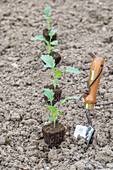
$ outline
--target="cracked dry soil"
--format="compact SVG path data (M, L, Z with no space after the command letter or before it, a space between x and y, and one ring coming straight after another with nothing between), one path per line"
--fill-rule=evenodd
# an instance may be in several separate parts
M62 89L62 99L68 96L75 95L75 92L84 90L86 87L92 58L87 54L91 52L105 59L105 66L98 90L97 97L97 104L106 102L107 101L113 101L113 72L108 71L113 68L113 0L49 0L51 1L43 0L44 1L38 0L0 0L0 170L84 170L96 170L100 169L113 170L113 104L105 105L104 104L96 105L94 109L90 114L92 125L95 130L92 143L85 154L83 152L85 146L85 142L83 138L75 139L73 135L77 124L81 124L87 126L87 121L84 108L83 107L83 101L73 100L66 103L61 109L64 114L60 121L66 128L65 140L59 147L49 148L43 139L42 131L42 127L47 121L45 118L48 112L44 106L43 93L43 86L50 83L50 79L53 73L48 69L44 69L40 56L45 52L43 48L42 50L43 43L39 41L30 41L31 37L42 34L42 24L45 23L43 9L49 5L52 7L51 15L53 18L53 28L58 30L58 37L59 43L58 48L62 58L62 62L55 68L63 70L70 66L76 67L82 72L78 75L66 74L59 80L60 86Z

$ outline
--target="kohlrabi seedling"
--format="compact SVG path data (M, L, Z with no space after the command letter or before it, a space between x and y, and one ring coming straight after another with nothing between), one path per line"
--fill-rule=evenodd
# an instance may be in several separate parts
M51 12L51 7L49 6L44 9L44 14L45 12L46 17L44 17L47 21L48 29L50 32L50 20L53 18L49 17L50 10ZM44 23L43 26L46 26L46 23Z
M46 43L47 47L48 54L52 53L51 52L51 45L55 46L58 45L58 40L51 41L52 39L52 38L55 34L57 31L58 30L52 30L49 32L50 40L50 41L47 41L44 36L41 35L37 36L34 37L29 40L37 40L44 41ZM56 52L59 50L55 49L52 51Z
M56 86L59 85L58 82L59 76L60 78L62 74L66 72L70 72L73 73L78 74L81 72L76 68L72 67L68 68L62 72L61 70L56 70L55 67L55 61L52 56L48 55L42 55L41 58L44 62L45 63L44 67L49 68L51 68L53 72L53 75L54 79L50 81L54 82L53 83L54 88L56 89Z
M52 106L52 102L54 98L53 96L54 96L53 90L47 89L42 89L44 90L44 94L48 99L49 102L50 100L51 106L49 105L45 105L47 109L51 111L52 112L52 116L47 116L46 119L48 119L54 122L54 129L55 127L56 121L58 117L59 116L64 114L60 112L60 109L63 104L66 103L67 100L72 99L76 99L79 97L75 96L68 97L61 102L59 108L57 108L54 106Z

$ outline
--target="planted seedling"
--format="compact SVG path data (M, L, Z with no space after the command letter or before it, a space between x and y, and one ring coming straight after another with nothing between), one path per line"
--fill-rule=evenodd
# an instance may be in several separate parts
M62 72L61 70L56 70L55 67L55 61L52 56L46 55L42 55L41 58L44 62L45 63L44 67L49 68L51 68L53 72L53 80L51 80L53 83L54 89L56 89L56 86L59 85L58 80L62 75L63 73L67 72L76 73L74 74L78 74L81 72L76 68L72 67L68 68Z
M51 7L49 6L44 9L44 14L45 12L46 17L44 17L47 21L47 26L49 27L47 27L50 32L50 21L52 18L53 17L49 17L50 11L51 11ZM46 26L46 23L44 23L43 26Z
M52 104L54 98L54 94L52 90L48 89L44 89L44 95L47 97L51 104L51 106L47 105L45 105L48 110L52 112L51 117L50 115L45 118L48 119L53 122L48 124L47 125L43 126L42 130L45 142L50 146L50 147L57 146L64 140L65 130L64 126L62 124L57 121L58 117L63 115L62 111L61 113L60 110L61 106L65 103L66 103L67 100L72 99L77 99L78 97L76 96L72 96L67 98L61 102L59 107L58 108L52 105Z
M63 104L66 103L67 100L72 99L76 99L79 97L75 96L68 97L61 102L59 108L56 108L56 107L52 105L52 102L54 98L54 94L53 90L47 89L42 89L44 90L44 94L48 99L49 102L50 100L51 106L49 105L45 105L47 109L51 111L52 112L52 116L47 116L46 119L48 119L54 122L54 129L55 127L56 121L58 117L59 116L64 114L60 112L60 109Z
M43 30L43 35L47 41L50 41L50 35L49 35L51 28L50 29L51 26L50 21L52 18L53 17L49 17L49 15L51 11L51 7L49 6L44 9L44 14L45 12L46 17L43 17L47 20L47 24L45 23L44 22L43 27L47 26L48 27ZM51 41L53 41L57 39L57 34L56 32L53 36Z
M55 49L51 51L51 46L57 46L58 44L58 40L56 40L57 38L56 39L57 35L57 30L50 29L50 20L53 18L49 17L49 16L51 9L51 7L49 6L45 8L44 11L44 12L46 15L45 19L47 19L47 24L45 22L43 26L46 26L47 25L47 28L43 30L43 37L42 35L36 36L30 39L33 40L39 40L45 42L46 46L44 46L41 48L47 49L47 54L52 55L55 60L56 65L60 62L61 58L60 54L56 51L58 51L58 49Z
M46 55L42 55L41 58L44 62L45 63L44 67L49 68L51 68L53 72L53 80L51 80L52 84L44 86L44 88L48 88L53 90L54 94L54 96L53 105L60 100L62 91L60 87L59 88L59 84L58 81L61 76L66 72L71 72L76 74L80 73L78 69L77 68L73 68L73 67L68 68L62 72L61 70L56 70L55 67L55 61L52 56ZM44 96L45 101L46 101L49 105L50 103L47 98L48 97Z
M34 37L29 40L37 40L44 41L46 43L47 47L48 54L52 53L51 52L51 46L54 45L52 46L57 46L58 44L58 40L56 40L52 41L52 37L54 36L57 31L58 30L52 30L49 32L50 40L51 41L47 41L45 37L41 35L37 36ZM59 50L55 49L52 51L56 52Z
M48 55L45 56L47 57L49 55L52 55L55 60L55 65L59 63L61 59L61 57L59 53L57 53L58 49L55 49L51 51L51 46L54 45L52 46L57 46L58 44L58 40L56 40L52 41L52 37L54 36L57 31L58 30L52 30L49 32L50 40L51 41L48 41L44 38L46 37L41 36L43 35L36 36L30 39L33 40L40 40L45 42L47 46L45 47L47 50Z

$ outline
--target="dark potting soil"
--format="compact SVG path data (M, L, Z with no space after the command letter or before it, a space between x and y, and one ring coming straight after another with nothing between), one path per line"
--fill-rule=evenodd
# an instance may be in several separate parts
M43 30L43 36L47 39L45 40L50 41L49 30L47 28ZM54 34L51 41L57 40L57 34L56 32L55 35Z
M65 130L64 126L60 123L56 123L55 128L54 125L55 124L51 123L46 125L42 128L42 130L45 142L51 147L56 146L57 146L64 140Z
M56 66L60 61L61 59L61 55L58 53L53 51L49 54L53 57L54 60L55 58L55 62Z
M53 90L54 94L54 98L52 103L53 105L60 100L62 91L57 85L55 90L54 87L51 83L51 85L47 85L43 87L46 88L48 88ZM44 98L48 105L49 104L51 103L49 102L47 97L45 95Z

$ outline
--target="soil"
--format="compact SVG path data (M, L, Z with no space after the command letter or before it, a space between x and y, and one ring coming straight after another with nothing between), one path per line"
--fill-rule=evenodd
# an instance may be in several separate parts
M55 128L54 129L54 125L55 124L51 123L49 124L48 124L42 127L43 136L45 141L45 142L50 146L48 147L59 146L64 139L65 131L65 130L64 126L60 123L56 123Z
M43 36L47 39L45 40L50 41L49 30L47 28L43 30ZM57 40L57 34L56 32L55 35L54 34L51 41Z
M52 105L55 105L56 102L60 101L62 92L61 88L57 85L55 90L54 87L51 83L51 85L45 85L44 88L48 88L53 90L54 94L54 98L52 102ZM44 95L45 102L48 104L50 104L50 102L49 102L47 97Z
M113 170L113 103L105 105L104 103L113 101L113 74L109 74L109 69L113 64L113 39L111 38L113 34L113 0L107 0L51 0L49 1L45 0L41 1L33 0L0 0L0 170L18 170L22 169L33 170L41 169L39 170L76 170L74 169L82 170L86 169L95 170L102 169ZM92 143L84 155L85 142L84 138L80 137L77 140L74 136L74 132L76 125L80 124L86 126L88 125L85 113L83 100L71 100L62 106L60 111L65 114L58 119L64 126L66 130L65 139L60 146L51 148L44 142L42 131L42 127L49 122L45 117L49 114L47 109L45 108L43 99L43 89L44 85L49 84L52 74L49 69L44 68L44 64L41 61L40 56L47 51L41 47L44 45L39 41L30 41L30 38L36 35L42 35L42 26L45 21L43 10L49 4L52 8L51 15L53 24L52 29L57 29L59 45L57 47L62 57L62 62L56 68L63 71L67 68L71 66L78 68L81 73L76 75L71 73L65 73L59 81L59 83L62 89L62 100L66 97L75 95L75 92L82 91L87 88L87 82L92 59L89 53L94 53L96 56L103 57L105 61L104 71L99 86L97 96L97 105L95 104L94 110L90 112L90 117L92 122L92 126L95 130ZM61 103L59 102L54 105L58 105Z
M109 74L113 75L113 66L112 66L108 68L109 70Z

